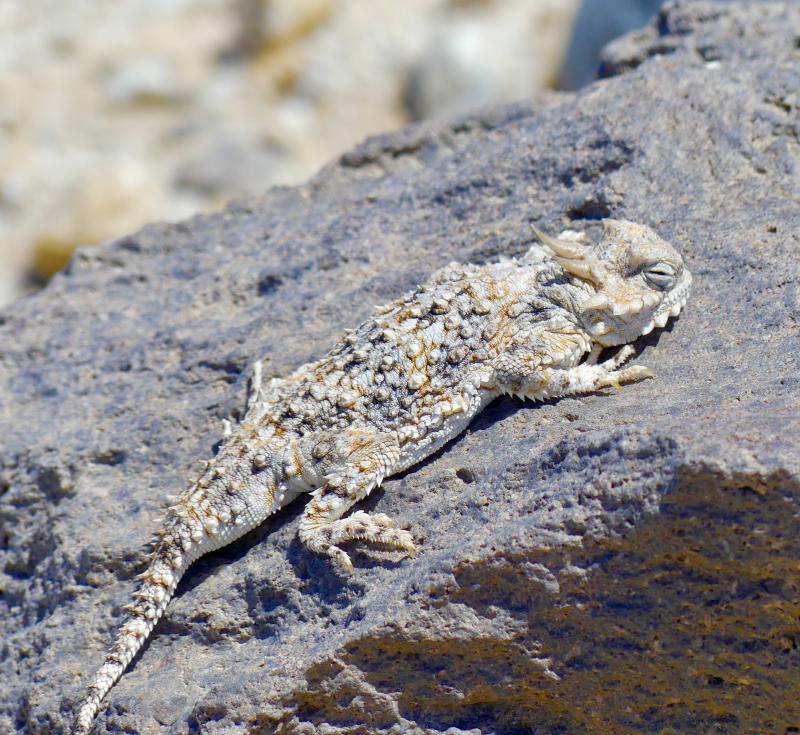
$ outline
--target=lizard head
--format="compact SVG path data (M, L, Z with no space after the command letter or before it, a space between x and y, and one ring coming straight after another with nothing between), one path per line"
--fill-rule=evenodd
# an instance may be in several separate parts
M579 317L593 341L607 347L626 343L665 325L670 316L677 316L685 305L691 284L691 275L684 265L681 257L671 245L662 239L650 228L627 221L606 219L603 223L603 234L598 244L590 245L579 236L552 238L536 231L537 236L554 253L554 258L570 277L579 279L594 290L580 305Z

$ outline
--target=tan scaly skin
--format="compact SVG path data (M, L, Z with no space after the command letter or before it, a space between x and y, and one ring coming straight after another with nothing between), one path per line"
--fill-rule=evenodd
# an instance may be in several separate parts
M347 335L321 360L300 367L291 375L262 386L257 362L247 413L200 476L170 508L116 638L78 707L72 735L89 733L101 702L147 639L191 562L243 535L302 493L312 494L299 525L299 538L309 549L328 556L342 573L353 567L341 544L356 539L416 554L413 537L382 514L346 513L387 477L416 464L465 429L472 417L499 394L510 393L533 401L599 390L654 377L646 366L621 366L634 352L628 343L678 315L687 300L691 278L678 253L647 227L624 221L605 220L602 239L592 247L585 235L569 231L554 239L536 232L541 242L521 258L482 266L451 264L433 274L430 281L386 306ZM613 358L597 363L602 349L626 344Z

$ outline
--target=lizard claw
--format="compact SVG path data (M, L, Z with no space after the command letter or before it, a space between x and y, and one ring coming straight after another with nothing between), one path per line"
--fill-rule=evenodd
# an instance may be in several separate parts
M332 546L327 550L337 571L344 576L348 576L353 573L354 567L349 555L342 549L336 546Z

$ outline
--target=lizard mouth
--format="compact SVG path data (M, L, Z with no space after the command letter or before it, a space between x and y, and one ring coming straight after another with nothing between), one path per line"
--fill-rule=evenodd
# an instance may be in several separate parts
M597 313L591 321L588 330L594 339L608 347L633 341L639 337L649 334L656 328L663 328L671 317L677 317L685 306L688 299L691 285L691 275L685 270L680 282L672 292L668 294L650 317L648 321L643 323L635 319L611 312Z
M663 302L654 316L643 328L641 332L642 335L647 335L655 328L663 328L670 317L677 317L681 312L685 306L688 298L691 286L691 275L685 270L681 282L667 298Z

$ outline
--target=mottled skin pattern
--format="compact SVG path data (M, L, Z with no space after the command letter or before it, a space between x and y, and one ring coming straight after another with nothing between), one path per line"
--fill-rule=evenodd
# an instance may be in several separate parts
M88 734L100 703L148 637L191 562L245 534L301 493L311 493L299 525L299 538L311 550L328 556L341 572L353 569L341 544L356 539L416 554L413 537L384 515L348 511L386 478L420 461L462 431L474 415L499 394L510 393L533 401L586 392L653 377L643 366L620 367L634 352L628 345L604 362L596 362L602 349L628 343L677 315L685 304L691 279L678 253L649 228L624 221L605 220L602 240L593 247L584 234L567 231L556 239L537 233L541 242L524 257L483 266L450 264L434 274L430 281L383 308L346 336L321 360L299 367L291 376L261 385L261 366L257 363L247 413L198 478L169 510L122 626L78 709L72 735Z

